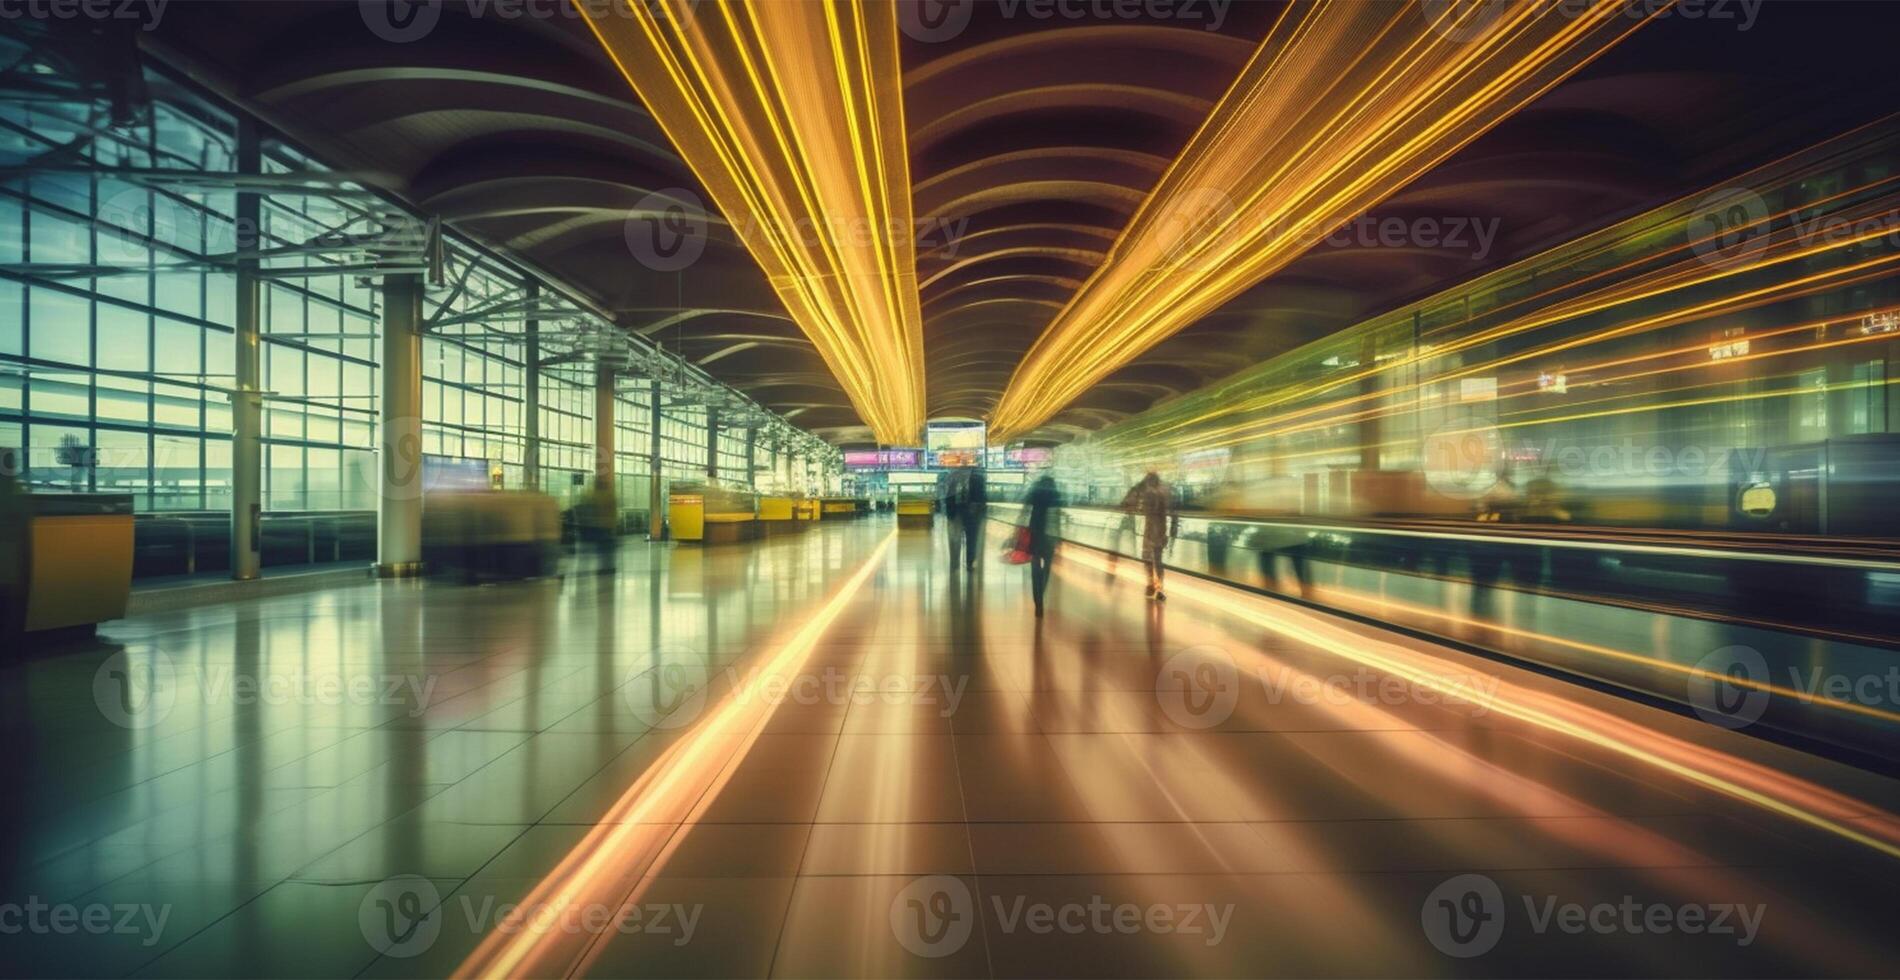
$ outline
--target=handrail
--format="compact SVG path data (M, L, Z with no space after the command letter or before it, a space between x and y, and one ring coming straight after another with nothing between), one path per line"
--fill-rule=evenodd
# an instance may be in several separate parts
M1900 574L1900 548L1875 553L1875 559L1853 552L1853 545L1876 545L1871 539L1808 539L1823 545L1838 542L1840 551L1815 550L1805 553L1790 550L1790 542L1766 535L1757 546L1772 546L1775 550L1747 550L1749 543L1743 536L1730 539L1703 540L1697 544L1671 543L1693 537L1654 530L1638 532L1650 536L1647 540L1611 540L1575 537L1583 528L1518 524L1458 526L1438 522L1429 526L1402 526L1236 516L1184 511L1181 515L1184 537L1193 522L1281 528L1333 534L1360 534L1623 553L1635 553L1733 561L1758 561L1797 565L1859 569L1874 572ZM1121 516L1120 509L1077 504L1067 510ZM1585 533L1616 533L1615 529L1590 527Z

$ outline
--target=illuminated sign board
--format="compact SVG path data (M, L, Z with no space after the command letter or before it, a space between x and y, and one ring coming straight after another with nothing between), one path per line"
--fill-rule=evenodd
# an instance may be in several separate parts
M920 465L921 450L913 449L895 449L891 450L857 450L843 452L843 464L848 469L865 470L887 468L914 468Z
M926 428L925 449L940 453L947 450L962 450L981 451L987 443L987 427L981 422L959 423L929 423Z
M1458 401L1464 403L1479 401L1494 401L1497 396L1497 381L1495 377L1459 378Z

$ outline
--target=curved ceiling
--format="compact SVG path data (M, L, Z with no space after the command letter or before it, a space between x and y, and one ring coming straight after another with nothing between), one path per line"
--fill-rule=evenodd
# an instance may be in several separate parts
M625 329L640 332L834 443L869 438L819 357L779 306L754 262L717 215L707 215L705 253L684 271L653 271L634 259L627 222L660 200L698 210L705 195L577 16L498 16L503 5L440 3L427 36L397 44L371 28L375 4L318 1L176 3L143 45L254 109L300 144L586 293ZM1660 19L1376 209L1370 217L1464 222L1466 238L1423 249L1337 235L1197 324L1162 342L1081 397L1031 437L1066 440L1295 346L1888 111L1900 86L1884 70L1882 5L1849 3L1761 8L1762 29L1688 16ZM986 3L944 3L948 24L901 9L905 98L931 416L986 416L1028 346L1109 253L1122 227L1251 56L1283 8L1280 2L1180 5L1200 20L1122 17L1129 5ZM1825 78L1811 63L1828 50Z

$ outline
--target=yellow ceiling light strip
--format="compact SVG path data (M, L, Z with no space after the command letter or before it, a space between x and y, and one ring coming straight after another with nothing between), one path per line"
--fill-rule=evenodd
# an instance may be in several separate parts
M1236 81L1145 200L1096 272L1054 319L1019 365L991 420L993 431L1005 439L1039 426L1098 381L1292 261L1330 231L1375 206L1614 45L1645 21L1629 17L1623 0L1563 4L1531 0L1508 4L1450 4L1323 2L1290 5Z
M863 420L883 443L913 444L924 422L924 370L908 159L894 6L863 0L742 4L688 0L640 0L611 11L578 4L594 33L759 263L792 319L804 330Z

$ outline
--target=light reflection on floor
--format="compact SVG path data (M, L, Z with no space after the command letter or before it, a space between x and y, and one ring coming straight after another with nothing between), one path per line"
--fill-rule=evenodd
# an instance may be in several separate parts
M1156 605L1077 558L1061 570L1042 623L1030 616L1025 570L987 560L974 577L948 569L940 535L906 532L874 519L739 547L630 546L618 576L471 588L387 583L146 617L109 626L110 646L7 671L4 690L14 793L7 805L9 855L0 902L163 910L163 929L0 937L6 973L193 976L433 976L506 964L531 975L748 976L1643 974L1882 974L1894 963L1892 859L1716 790L1483 706L1414 697L1306 697L1315 678L1352 683L1359 665L1207 600ZM1833 817L1877 833L1900 805L1896 785L1673 716L1358 626L1324 627L1403 647L1533 696L1702 751L1743 755L1765 772L1838 794ZM1625 899L1645 908L1763 908L1757 935L1539 929L1539 909ZM1482 956L1448 957L1427 933L1436 888L1463 873L1496 883L1504 929ZM598 854L581 904L611 905L618 925L503 908L545 891L562 863ZM629 791L684 756L704 763L670 783L668 807L628 807ZM834 619L795 649L799 629L839 595ZM744 739L711 739L720 718L744 715ZM385 928L422 905L437 910L416 930ZM500 962L484 952L507 947L534 957ZM602 839L660 843L601 852ZM652 821L616 835L612 821Z

